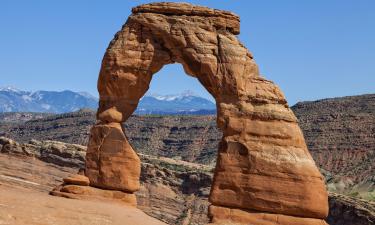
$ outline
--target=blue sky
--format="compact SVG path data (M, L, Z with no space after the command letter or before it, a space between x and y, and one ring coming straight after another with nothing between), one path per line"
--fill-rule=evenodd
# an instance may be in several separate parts
M367 93L375 93L375 0L369 0L317 0L311 1L289 0L263 0L259 1L241 0L232 1L224 0L205 0L195 1L183 0L187 2L233 11L241 17L241 33L238 37L253 54L262 74L267 78L276 82L282 89L291 105L299 101ZM11 85L28 90L63 90L86 91L97 96L96 83L102 57L109 42L128 17L133 6L152 1L70 0L59 1L41 0L1 0L0 5L0 86ZM164 94L178 93L188 89L206 97L209 95L196 80L184 74L181 65L167 65L155 75L149 92Z

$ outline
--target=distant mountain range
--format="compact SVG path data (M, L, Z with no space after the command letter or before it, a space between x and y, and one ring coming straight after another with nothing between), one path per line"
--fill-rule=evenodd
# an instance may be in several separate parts
M187 91L177 95L156 95L158 94L144 96L139 103L135 114L145 115L143 114L162 114L160 115L169 114L186 114L199 115L216 114L216 105L211 101L202 97L196 95L190 91Z
M98 99L90 94L83 92L74 92L69 90L61 91L37 91L33 92L21 90L11 87L0 88L0 112L32 112L59 113L72 112L84 108L88 108L96 110L98 105ZM212 101L198 96L190 91L187 91L177 95L156 95L158 94L144 96L141 100L136 111L136 114L159 114L163 115L170 114L186 114L199 115L216 114L216 106Z
M63 91L39 91L33 92L20 90L12 87L5 87L0 89L0 112L37 112L60 113L76 111L82 108L90 108L94 109L98 107L97 98L87 93L80 92L80 93L67 90Z

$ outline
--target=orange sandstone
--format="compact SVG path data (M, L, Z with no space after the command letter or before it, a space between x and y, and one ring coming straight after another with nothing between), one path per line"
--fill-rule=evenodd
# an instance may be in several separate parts
M261 76L252 55L237 38L239 31L239 17L230 12L182 3L152 3L133 8L133 13L111 42L103 58L98 83L100 101L97 117L100 122L92 128L86 160L86 174L92 186L131 193L139 189L140 160L128 142L120 123L126 121L135 110L141 97L146 93L153 75L165 65L173 63L180 63L188 75L196 77L199 81L216 100L217 108L217 125L223 132L210 197L210 217L215 224L230 222L258 225L287 224L306 224L310 225L325 224L324 219L328 213L328 200L323 179L307 149L304 138L293 113L289 108L283 94L275 84Z

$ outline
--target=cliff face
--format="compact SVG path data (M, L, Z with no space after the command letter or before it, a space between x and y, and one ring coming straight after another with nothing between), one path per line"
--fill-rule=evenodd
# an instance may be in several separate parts
M91 110L82 110L74 113L58 114L43 114L39 113L32 117L29 113L8 113L0 114L4 120L0 120L0 136L5 136L21 142L27 142L31 139L42 140L50 140L61 141L74 144L86 145L88 138L90 128L95 122L95 112ZM21 120L18 118L31 118L31 120Z
M348 97L327 99L311 102L304 102L296 104L292 108L298 118L300 126L303 131L308 147L318 166L326 171L329 184L329 188L333 191L348 192L353 195L361 195L366 198L374 198L375 169L374 165L375 161L375 95L363 95ZM363 194L369 192L369 194Z
M145 154L161 156L179 159L186 161L207 164L213 164L216 159L217 146L221 137L221 134L217 128L214 116L188 116L184 117L180 116L151 116L147 117L133 116L125 124L125 128L129 137L129 140L135 149L139 150Z

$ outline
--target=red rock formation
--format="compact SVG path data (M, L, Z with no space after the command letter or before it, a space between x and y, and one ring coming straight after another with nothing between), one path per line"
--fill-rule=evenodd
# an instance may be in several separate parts
M259 75L258 68L250 52L240 43L235 35L239 33L239 17L229 12L181 3L153 3L136 7L126 23L111 42L104 56L98 82L100 101L97 117L99 123L92 128L86 158L86 173L92 186L132 193L139 189L139 175L140 161L129 144L120 125L134 112L140 99L146 92L153 75L165 65L172 63L181 63L186 73L197 78L216 100L218 116L217 120L218 126L223 132L214 179L210 196L211 207L210 216L215 223L224 223L228 221L257 224L324 224L323 220L328 214L327 194L322 177L307 149L303 136L293 112L289 108L283 95L277 86Z
M90 180L91 185L100 188L118 190L129 192L136 192L139 188L140 166L140 160L138 156L131 147L122 130L121 124L112 122L107 124L98 124L92 127L86 157L86 175Z

